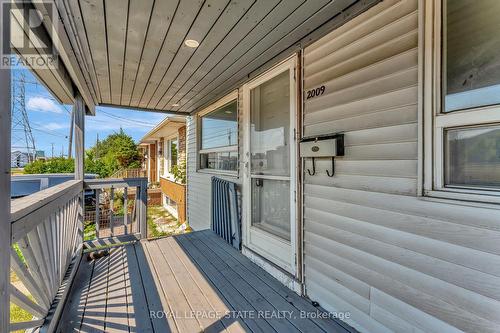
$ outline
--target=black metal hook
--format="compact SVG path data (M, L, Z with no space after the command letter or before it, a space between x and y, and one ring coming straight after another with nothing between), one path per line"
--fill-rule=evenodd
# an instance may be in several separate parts
M326 172L329 177L333 177L334 175L335 169L334 162L334 158L333 156L331 157L332 161L332 173L330 174L329 170L326 170Z
M315 159L316 158L312 157L312 163L313 169L312 167L312 172L311 174L311 170L307 169L308 174L311 176L315 175L316 172L315 167Z

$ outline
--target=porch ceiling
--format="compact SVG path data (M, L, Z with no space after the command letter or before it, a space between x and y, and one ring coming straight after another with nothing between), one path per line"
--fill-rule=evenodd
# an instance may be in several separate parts
M64 24L80 67L85 68L87 85L91 91L96 104L171 111L190 112L209 103L231 89L265 63L293 47L298 48L298 42L355 2L356 0L158 0L81 0L77 1L57 1L59 10L67 20ZM189 39L199 41L199 48L189 48L183 43Z

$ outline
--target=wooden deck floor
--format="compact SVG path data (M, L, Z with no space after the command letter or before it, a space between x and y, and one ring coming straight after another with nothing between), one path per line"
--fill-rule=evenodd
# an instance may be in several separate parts
M145 241L114 248L109 256L90 262L82 260L58 328L58 332L260 332L349 332L346 327L331 319L304 319L318 313L318 309L288 289L210 231L201 231L185 235L165 238L153 241Z

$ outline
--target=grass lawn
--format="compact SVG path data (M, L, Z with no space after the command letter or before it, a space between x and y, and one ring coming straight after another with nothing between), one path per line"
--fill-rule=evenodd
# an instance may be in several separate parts
M158 205L156 206L148 206L147 215L148 233L148 237L154 238L174 235L189 232L192 230L188 225L183 230L182 226L175 217L173 217L163 206Z
M10 320L12 323L19 322L29 321L33 319L33 315L17 305L11 302L10 305ZM23 291L24 287L15 273L11 270L10 280L12 284L22 291ZM32 300L34 298L30 295L26 295ZM21 333L25 331L22 330L20 331L13 331Z

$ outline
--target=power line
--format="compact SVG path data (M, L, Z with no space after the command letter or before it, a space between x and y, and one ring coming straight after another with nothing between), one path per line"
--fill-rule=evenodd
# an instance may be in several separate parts
M50 135L58 137L67 138L67 136L59 132L50 132L46 130L41 129L36 127L32 127L32 130L44 133Z
M158 125L156 123L152 123L146 122L139 120L132 120L116 115L109 113L105 111L101 110L100 112L101 112L105 114L109 117L119 120L122 120L133 124L137 124L138 123L150 126L154 126Z

